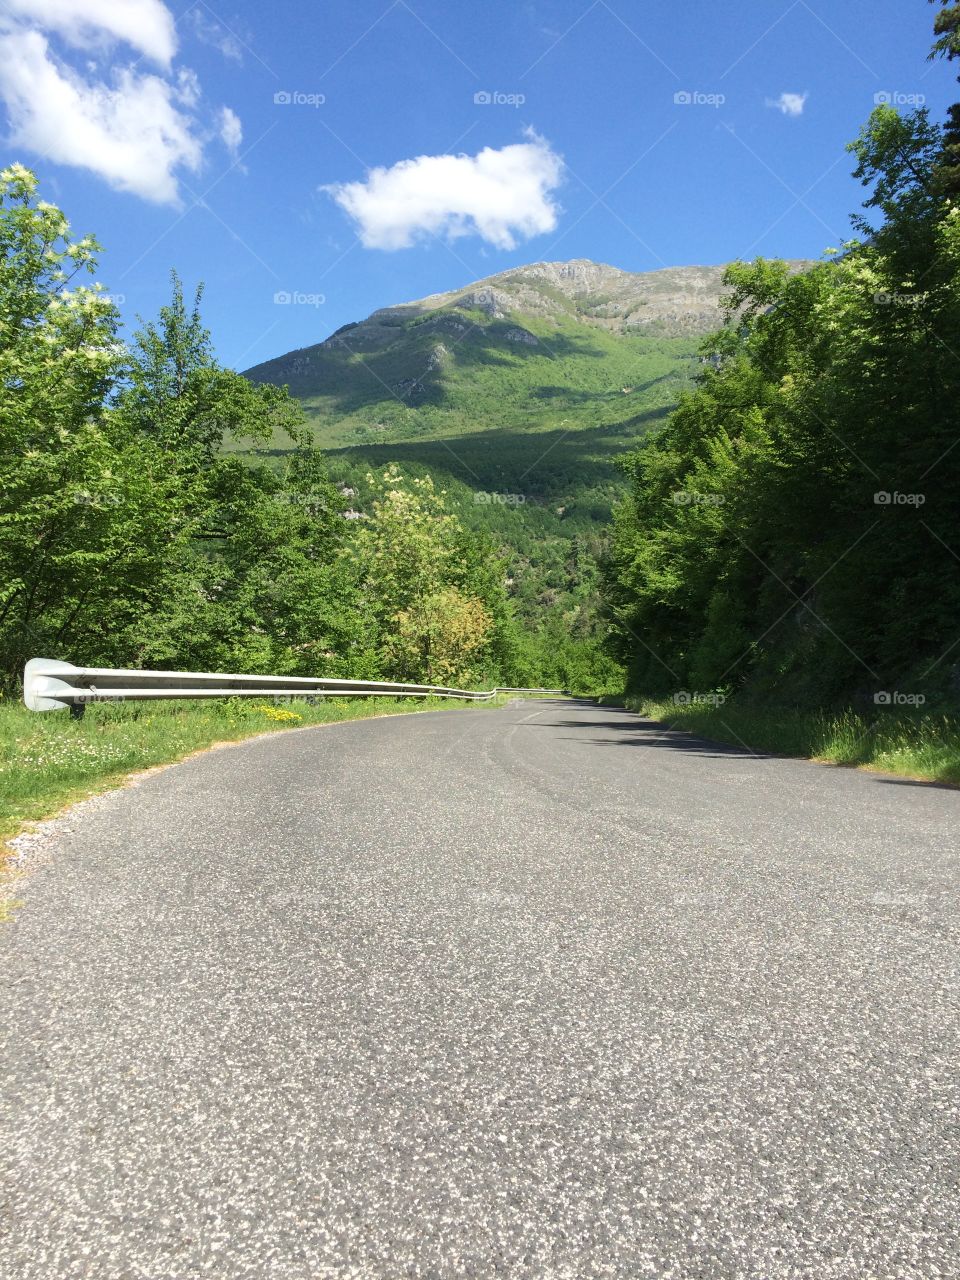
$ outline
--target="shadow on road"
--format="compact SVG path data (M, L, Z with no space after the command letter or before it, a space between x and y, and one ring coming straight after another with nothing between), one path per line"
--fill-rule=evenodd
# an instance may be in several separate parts
M770 753L699 737L660 722L645 719L624 708L603 708L603 719L566 719L537 723L529 721L521 722L523 729L545 729L603 730L609 737L584 737L577 735L563 735L563 739L598 746L626 746L638 748L655 748L726 760L788 760L816 765L821 768L836 768L857 771L874 782L887 785L958 791L960 784L879 774L869 770L857 770L855 765L838 765L797 756ZM593 703L581 703L586 707L597 710Z
M612 707L610 711L629 718L624 721L568 719L537 723L529 721L520 723L524 729L544 729L603 730L615 737L587 737L564 735L565 740L576 741L592 745L666 749L720 758L765 760L777 758L769 754L730 744L700 738L682 730L637 717L635 713Z

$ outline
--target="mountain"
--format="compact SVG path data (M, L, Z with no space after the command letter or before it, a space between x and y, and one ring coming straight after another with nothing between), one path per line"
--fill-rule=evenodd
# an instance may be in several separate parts
M721 323L722 266L682 267L637 274L585 260L533 264L503 272L457 290L378 310L364 320L349 324L321 342L275 358L246 371L250 379L285 384L303 403L325 447L338 447L445 438L495 430L531 432L606 427L642 420L671 406L693 373L700 339Z
M419 301L374 312L371 321L421 316L427 313L458 308L477 308L492 319L505 320L516 314L552 318L571 317L587 325L619 333L639 331L672 337L708 331L718 320L717 304L722 291L723 267L682 267L635 274L604 264L582 259L565 262L538 263L504 272L458 290L432 295Z
M317 343L248 369L251 380L286 385L303 402L334 478L351 494L351 505L362 513L372 497L366 476L371 467L397 462L412 474L432 473L465 524L492 535L507 556L510 588L520 615L536 627L553 612L568 633L589 626L596 597L597 559L613 505L624 489L616 459L668 413L699 367L698 349L704 335L720 326L723 266L680 267L638 274L583 259L518 267L456 290L382 309Z

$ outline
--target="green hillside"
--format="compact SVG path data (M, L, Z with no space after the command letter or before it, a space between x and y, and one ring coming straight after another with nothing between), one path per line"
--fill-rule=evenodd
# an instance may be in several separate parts
M550 612L558 613L568 633L589 629L596 582L596 562L613 503L625 488L616 460L667 414L699 368L701 339L720 325L723 266L685 267L639 274L584 260L564 263L539 263L505 272L457 290L383 309L319 342L247 370L250 381L286 385L304 406L333 473L362 517L369 504L368 470L395 462L414 475L433 474L466 525L490 533L507 558L509 586L520 616L536 628Z
M306 409L319 444L329 452L336 474L353 488L357 472L392 461L432 471L479 494L477 518L503 525L505 513L484 508L483 493L512 495L510 525L532 528L564 521L568 527L606 518L620 478L612 460L672 407L697 368L699 341L719 324L722 267L692 267L637 274L582 260L568 263L542 263L512 270L454 291L380 310L315 345L288 353L246 371L250 381L288 386Z
M642 274L582 261L536 264L498 275L460 290L377 311L366 320L345 326L323 342L284 355L246 371L252 381L286 385L303 404L324 447L344 447L464 436L496 429L516 433L604 428L633 422L672 405L690 376L700 338L718 324L722 268L681 268Z

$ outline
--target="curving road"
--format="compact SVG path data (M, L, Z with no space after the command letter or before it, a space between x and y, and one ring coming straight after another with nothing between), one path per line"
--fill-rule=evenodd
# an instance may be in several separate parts
M336 725L255 740L152 775L71 818L28 883L17 922L1 933L4 1035L0 1274L13 1280L317 1280L322 1277L707 1277L916 1280L960 1276L960 1106L957 1083L960 792L755 755L664 732L629 713L572 701L526 702L495 711L465 710Z

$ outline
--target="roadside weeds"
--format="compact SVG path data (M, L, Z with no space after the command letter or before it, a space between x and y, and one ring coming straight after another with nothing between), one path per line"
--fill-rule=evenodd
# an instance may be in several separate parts
M907 714L880 708L873 718L849 708L833 712L757 705L729 699L716 706L709 702L677 705L670 701L631 695L616 701L624 707L670 728L751 751L886 774L943 786L960 787L960 724L947 715L931 713Z

